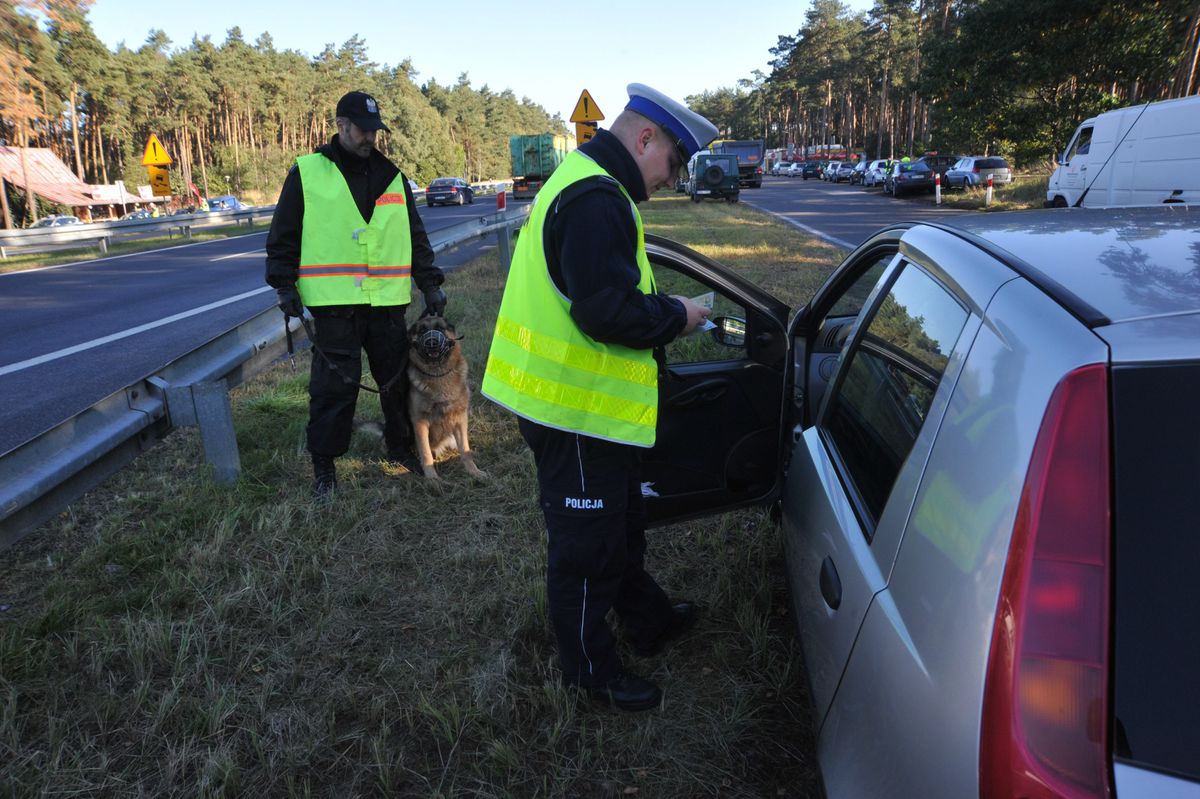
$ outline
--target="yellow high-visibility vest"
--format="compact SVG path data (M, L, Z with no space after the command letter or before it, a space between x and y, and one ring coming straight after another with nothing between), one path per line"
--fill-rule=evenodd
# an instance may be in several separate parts
M638 349L596 341L581 331L569 315L571 301L559 292L550 276L542 241L545 218L556 197L572 183L594 176L612 176L577 150L567 157L538 193L517 243L482 384L483 395L521 416L545 426L642 447L654 446L658 405L657 364L650 349ZM643 223L636 207L622 186L635 220L637 233L636 259L641 273L637 288L647 295L655 290L652 271L645 252Z
M377 199L370 223L364 220L344 178L336 164L322 154L316 153L298 158L304 201L298 288L305 306L347 305L398 306L411 302L411 270L412 242L402 174L398 173L385 192Z

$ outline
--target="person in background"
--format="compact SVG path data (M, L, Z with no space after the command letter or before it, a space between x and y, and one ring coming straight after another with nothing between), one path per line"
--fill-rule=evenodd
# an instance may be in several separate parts
M306 445L312 457L314 498L327 502L336 487L335 459L348 451L361 376L361 351L366 351L371 373L380 390L387 461L421 475L406 407L408 346L405 315L414 281L424 296L426 310L440 314L445 308L444 275L434 264L434 255L405 177L396 166L374 147L378 130L387 130L374 97L354 90L337 101L336 113L337 134L314 153L299 158L284 182L266 242L266 282L277 290L279 306L286 317L302 316L307 306L313 318L315 339L309 387L310 398Z

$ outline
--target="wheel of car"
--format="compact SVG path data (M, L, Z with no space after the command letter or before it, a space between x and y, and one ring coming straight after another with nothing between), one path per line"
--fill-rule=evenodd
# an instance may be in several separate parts
M465 194L461 192L458 196L458 205L461 206L465 204Z
M740 193L735 193L728 198L730 202L735 203L739 202L740 197Z
M1055 208L1065 208L1069 206L1065 198L1061 195L1056 195L1052 202L1050 207Z
M473 204L474 198L473 192L470 192L468 195L467 201L469 204Z
M691 195L691 200L696 203L700 203L702 197L694 192Z

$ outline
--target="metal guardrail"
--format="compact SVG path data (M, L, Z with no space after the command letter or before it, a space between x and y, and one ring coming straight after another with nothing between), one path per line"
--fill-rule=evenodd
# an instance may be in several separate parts
M232 224L251 223L257 217L273 215L275 205L233 210L223 210L166 216L156 218L73 224L59 227L35 228L20 230L0 230L0 260L15 252L31 252L48 249L68 249L72 247L99 246L102 252L107 252L108 246L114 239L158 233L172 235L177 231L185 238L190 238L192 229Z
M207 459L219 484L235 481L240 469L228 391L286 357L286 338L278 309L272 307L185 355L151 375L116 392L33 439L0 456L0 549L6 548L65 508L70 502L114 474L176 427L198 425ZM510 235L528 217L528 204L489 214L430 233L431 244L437 253L495 232L499 238L498 257L505 270L511 258ZM290 319L295 343L306 347L307 338L299 320Z

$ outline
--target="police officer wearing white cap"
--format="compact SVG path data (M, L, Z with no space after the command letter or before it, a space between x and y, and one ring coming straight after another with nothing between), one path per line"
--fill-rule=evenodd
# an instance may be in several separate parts
M717 136L717 129L706 119L652 88L636 83L628 86L630 101L612 125L567 157L539 192L514 254L481 393L517 414L520 430L534 454L548 539L547 596L564 682L624 710L646 710L659 706L663 694L656 684L625 670L605 615L615 609L634 655L653 657L693 624L696 610L691 602L673 603L644 568L645 515L641 490L641 451L654 444L657 413L658 348L703 324L709 310L683 298L658 294L644 247L644 228L636 205L676 179L692 155Z

